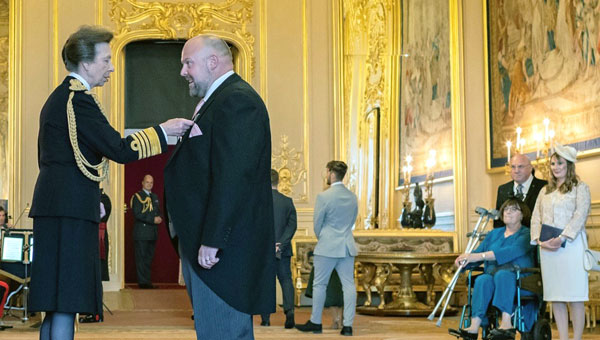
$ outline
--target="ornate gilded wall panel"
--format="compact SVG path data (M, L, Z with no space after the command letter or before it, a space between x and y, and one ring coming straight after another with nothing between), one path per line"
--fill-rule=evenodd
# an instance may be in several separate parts
M8 149L8 72L9 42L9 7L8 0L0 0L0 199L7 199L9 194L9 181L7 161Z
M307 171L304 162L303 150L297 151L294 147L290 147L288 140L288 136L282 135L278 146L273 146L272 156L271 160L272 168L279 172L279 179L278 190L283 194L287 196L292 197L294 201L304 203L308 201L307 192Z
M359 229L370 229L376 224L381 228L389 228L389 195L375 188L379 186L375 179L379 173L380 182L385 182L390 165L389 121L391 111L390 96L393 86L390 71L392 67L393 20L394 0L369 1L365 0L342 1L343 20L342 29L343 33L342 44L344 81L343 88L343 128L347 137L341 141L350 170L349 187L359 196ZM377 108L377 117L373 118L372 112ZM373 144L373 136L378 136L378 142ZM373 154L379 154L378 159L373 158Z
M340 50L334 58L335 65L340 74L337 79L341 98L337 112L336 135L341 137L336 142L342 159L347 161L349 166L348 186L359 197L359 215L356 229L371 229L376 226L380 229L395 229L398 212L394 199L400 197L396 191L399 147L400 93L400 64L403 33L403 18L412 15L402 6L408 3L421 4L421 0L332 0L339 10L334 15L334 38L339 37L334 48ZM447 43L445 47L451 57L449 71L452 91L452 137L462 134L461 68L460 61L462 8L453 0L431 0L427 3L449 6L441 20L450 25L443 37ZM464 199L457 188L453 195L439 199L443 202L453 199L456 215L461 222ZM456 154L462 154L464 148L453 139L454 148L449 158L460 166L463 160ZM455 232L432 230L430 235L456 238ZM464 173L459 171L454 181L458 185ZM457 247L458 241L451 246ZM374 111L379 117L374 117ZM452 204L446 204L453 209ZM413 20L420 20L418 16Z

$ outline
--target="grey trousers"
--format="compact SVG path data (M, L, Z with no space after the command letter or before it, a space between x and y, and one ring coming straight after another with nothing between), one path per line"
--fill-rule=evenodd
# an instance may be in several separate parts
M252 316L238 311L229 305L213 292L200 278L194 271L187 259L182 257L182 270L187 289L191 299L194 315L194 319L196 334L198 340L223 340L225 339L254 340L253 329Z
M313 264L315 272L313 284L313 296L312 313L310 319L312 323L318 324L322 324L322 311L324 306L326 295L326 290L333 268L337 271L339 277L342 285L344 303L343 318L343 326L352 326L355 314L357 293L354 281L354 257L350 256L342 258L337 258L315 255Z

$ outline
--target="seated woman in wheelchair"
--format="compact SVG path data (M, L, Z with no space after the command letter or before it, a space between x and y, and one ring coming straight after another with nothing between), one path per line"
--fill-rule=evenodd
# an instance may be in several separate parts
M534 247L530 245L530 230L526 227L522 226L521 221L530 216L529 208L520 200L511 198L501 206L500 213L505 226L490 231L477 249L468 254L461 254L454 262L458 267L462 263L468 264L467 268L478 267L483 261L484 265L484 273L478 276L474 285L471 310L471 322L469 328L456 330L450 329L450 333L461 337L467 340L476 340L478 336L478 330L480 326L486 326L488 322L486 312L490 303L501 312L501 322L491 335L493 339L514 339L516 332L510 320L515 308L515 296L517 287L516 274L512 269L514 264L522 268L534 266Z

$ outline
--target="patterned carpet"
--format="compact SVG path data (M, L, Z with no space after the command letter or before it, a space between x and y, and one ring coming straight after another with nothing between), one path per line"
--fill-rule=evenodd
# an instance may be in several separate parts
M196 339L192 321L190 317L192 313L185 290L178 289L138 290L126 289L117 293L109 293L105 295L105 303L113 311L114 316L105 311L105 319L103 323L81 324L76 334L75 339L113 339L192 340ZM447 317L439 329L434 323L422 317L380 317L360 315L356 316L354 327L354 339L365 340L452 340L457 339L447 334L447 328L457 326L457 317ZM255 317L255 339L260 340L282 339L291 340L317 339L321 340L340 339L339 330L325 329L323 334L306 334L293 329L287 330L283 328L284 316L279 312L271 316L271 327L260 327L260 317ZM31 340L38 339L38 329L31 327L40 321L38 316L23 324L15 317L9 316L4 319L4 323L14 326L14 328L0 332L0 340ZM296 321L302 323L309 319L310 313L309 306L296 309ZM600 339L600 329L591 331L586 330L584 340ZM331 318L325 312L323 322L326 328L331 324ZM557 340L557 333L554 329L553 334Z

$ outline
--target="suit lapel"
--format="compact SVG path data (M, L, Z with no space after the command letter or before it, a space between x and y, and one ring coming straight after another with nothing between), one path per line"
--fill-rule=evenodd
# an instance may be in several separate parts
M507 186L505 193L505 200L512 196L514 196L514 181L515 180L511 181L509 186Z
M207 111L210 106L223 90L231 84L240 80L241 78L235 72L225 80L210 96L207 101L203 104L195 118L194 121L197 124ZM181 139L177 144L167 163L166 162L165 168L168 167L172 160L178 152L182 144L186 142L189 138L192 128L190 127L186 132Z
M197 123L207 111L210 106L223 90L228 86L234 82L238 81L240 78L235 72L225 80L210 96L207 101L203 104L198 113L194 121ZM189 136L189 130L188 133Z
M532 203L531 200L533 196L533 192L538 191L537 189L539 184L536 177L535 179L535 176L530 186L525 199L525 202L528 206L530 202L531 203Z

